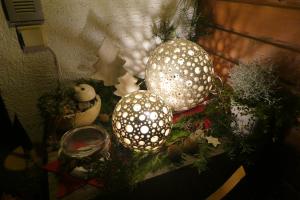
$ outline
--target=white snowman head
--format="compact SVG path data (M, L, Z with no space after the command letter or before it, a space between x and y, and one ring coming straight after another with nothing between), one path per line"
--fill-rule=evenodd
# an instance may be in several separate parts
M74 86L75 94L75 99L80 102L84 102L93 100L96 96L96 94L95 89L91 86L87 84L81 84Z

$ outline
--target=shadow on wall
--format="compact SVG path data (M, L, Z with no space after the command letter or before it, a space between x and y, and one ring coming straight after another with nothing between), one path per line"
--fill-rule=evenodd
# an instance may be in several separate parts
M97 51L96 55L99 57L93 66L95 68L91 70L91 66L83 65L79 65L77 69L89 71L91 75L97 71L98 69L102 67L100 60L104 60L107 58L100 58L99 51L104 38L112 43L118 51L118 55L116 59L121 59L125 60L124 68L126 69L134 75L143 78L146 63L147 63L149 52L162 42L152 34L152 24L157 19L161 12L169 12L172 10L176 9L177 1L163 1L165 2L151 0L153 1L145 1L141 2L131 1L97 1L97 8L93 8L89 9L84 26L80 34L80 37L85 47L97 47ZM96 33L102 36L101 44L95 44L94 36ZM123 62L115 62L120 64Z
M43 6L46 20L44 26L49 39L49 45L53 50L57 56L60 66L63 80L71 80L79 78L85 78L89 76L93 70L92 67L97 61L99 59L97 53L103 40L106 36L103 32L102 27L94 23L95 21L89 22L92 18L89 13L92 12L97 13L98 22L99 20L104 27L114 24L121 34L118 18L126 18L120 14L122 13L117 13L113 10L118 10L118 8L108 8L110 4L117 5L125 4L115 0L110 1L98 0L89 1L79 0L73 0L71 5L69 0L55 0L53 1L44 1ZM128 5L124 5L124 10L132 5L134 1L127 1ZM114 21L109 21L111 17ZM115 16L112 15L119 15L119 17Z
M286 37L285 30L277 26L287 23L291 26L291 24L300 23L295 20L291 22L285 20L293 20L292 17L296 15L294 10L289 14L288 10L280 10L280 8L270 8L262 6L246 5L238 2L232 3L220 1L212 1L210 5L214 18L214 22L219 24L211 24L212 34L204 38L200 38L199 43L208 51L213 55L215 68L216 70L221 76L226 77L230 68L235 64L239 62L247 62L256 59L272 59L275 65L279 65L280 76L287 81L292 82L299 85L298 77L300 76L299 64L300 57L299 50L292 50L289 46L295 48L293 40L295 40L294 35L297 31L297 26ZM269 32L268 28L278 31L273 32ZM267 19L262 17L268 14ZM274 20L270 21L273 16ZM264 25L268 25L268 27L264 27ZM278 24L276 21L278 18Z
M238 58L242 58L250 56L255 56L258 47L255 41L247 40L242 40L239 36L216 28L217 25L211 24L211 34L205 37L201 38L198 42L212 55L214 64L215 70L220 76L226 78L230 69L234 64L238 63ZM235 19L240 15L238 10L235 12L229 12L223 11L229 15L226 19L225 24L230 27L236 22L229 19ZM218 14L213 8L210 8L212 15L213 21L215 21L214 17ZM244 23L243 26L246 27L248 23ZM250 46L252 48L243 48L246 46ZM209 6L210 7L214 6L211 3ZM255 12L254 8L252 12Z
M118 55L116 55L115 60L108 59L99 55L101 48L99 48L98 52L99 58L93 67L94 67L95 71L96 72L105 66L102 64L113 64L109 67L115 67L117 68L124 65L124 68L131 72L131 73L140 77L144 76L145 65L148 59L148 55L151 50L156 47L157 44L154 39L151 31L150 26L146 28L142 27L134 27L134 25L128 24L128 27L124 27L120 30L116 32L114 29L116 28L117 24L108 24L101 20L101 17L97 16L92 10L90 10L87 18L87 22L86 26L92 23L95 28L104 35L105 39L111 43L111 48L115 48ZM102 63L108 60L110 60L110 63ZM145 30L148 29L148 32ZM110 55L106 55L109 57ZM120 60L124 60L123 62ZM118 74L115 75L118 76Z
M130 0L126 1L112 0L108 1L104 0L96 0L92 1L76 0L73 4L69 5L69 1L64 0L58 1L56 0L55 4L45 1L46 12L45 16L47 20L45 25L50 39L50 45L56 53L62 69L63 79L73 79L79 76L86 78L92 76L98 69L102 67L99 60L106 60L98 54L104 39L109 40L118 50L118 56L125 61L124 68L133 74L141 78L145 77L144 76L145 65L148 59L149 52L161 43L160 39L154 36L152 29L153 23L158 21L159 17L171 15L178 7L179 0L154 0L142 1Z

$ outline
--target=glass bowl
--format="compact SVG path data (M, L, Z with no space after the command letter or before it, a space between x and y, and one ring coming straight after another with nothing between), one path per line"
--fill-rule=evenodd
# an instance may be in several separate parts
M85 158L99 153L105 158L109 157L110 139L109 135L105 129L99 125L88 125L90 126L85 126L72 129L67 132L62 136L60 144L60 152L72 158L79 159Z

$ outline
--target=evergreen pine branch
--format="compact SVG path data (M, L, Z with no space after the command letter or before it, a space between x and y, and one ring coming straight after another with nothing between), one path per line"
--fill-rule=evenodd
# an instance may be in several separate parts
M196 159L193 163L193 168L194 166L197 170L199 174L206 170L207 168L209 153L211 149L208 143L202 138L199 142L199 149L197 154L195 155Z
M135 156L135 159L131 162L133 162L133 168L134 168L132 176L132 183L136 183L142 181L146 176L148 174L152 172L155 172L163 167L167 166L171 163L170 162L168 159L166 154L161 153L157 153L155 154L147 154Z
M185 138L191 134L190 132L184 130L176 129L174 130L172 130L171 135L167 140L166 143L167 147L168 146L179 141L183 138Z

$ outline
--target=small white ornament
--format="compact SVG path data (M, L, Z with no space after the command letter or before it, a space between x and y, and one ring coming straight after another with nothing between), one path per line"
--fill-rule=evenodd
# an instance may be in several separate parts
M207 140L208 144L212 144L215 148L216 147L220 144L221 144L221 143L218 138L211 136L206 136L205 139Z
M74 118L74 127L79 127L92 124L96 119L100 112L101 108L101 100L99 95L96 95L96 99L94 105L89 108L86 110L82 112L76 112Z
M79 84L74 87L75 93L75 98L78 102L77 105L78 109L75 113L74 116L70 116L73 118L73 125L74 127L78 127L92 124L100 113L101 105L101 100L100 96L96 94L95 90L91 85L87 84ZM68 116L64 116L67 117L68 119Z
M136 84L138 80L129 73L126 73L125 75L119 78L118 77L119 84L115 85L116 90L117 89L114 93L115 95L120 96L124 96L132 92L136 91L140 89L138 85L136 85Z
M87 84L79 84L74 87L75 93L75 99L80 102L85 102L93 100L96 96L96 93L93 87Z

